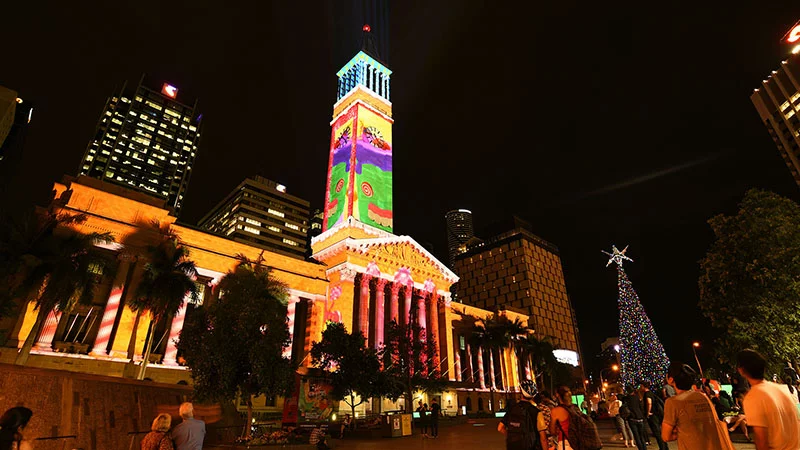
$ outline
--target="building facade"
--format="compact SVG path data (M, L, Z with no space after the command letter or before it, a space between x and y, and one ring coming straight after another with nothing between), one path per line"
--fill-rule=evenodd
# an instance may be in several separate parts
M473 225L472 215L471 211L465 209L451 210L445 215L447 232L447 238L450 268L453 268L455 264L455 258L458 253L460 248L473 238L475 237Z
M455 270L461 279L457 287L459 302L488 310L510 308L528 315L529 325L534 328L537 335L549 338L556 348L570 353L563 353L563 359L573 365L578 366L580 353L578 329L573 309L567 291L561 261L557 247L533 234L526 222L515 220L515 226L509 230L472 247L456 257Z
M298 197L288 194L285 186L260 176L254 176L246 179L241 183L206 215L199 222L200 228L225 236L233 240L298 258L305 258L307 251L309 227L309 202Z
M0 86L0 203L7 203L14 198L10 194L14 188L25 180L20 180L19 171L23 156L24 147L33 112L33 106L30 101L19 98L17 92Z
M108 98L98 123L94 137L88 145L78 172L80 174L117 184L167 200L167 205L179 213L192 173L192 167L197 154L200 136L200 118L197 111L197 102L182 98L177 88L165 82L159 90L146 85L144 75L136 88L129 91L126 83L118 93Z

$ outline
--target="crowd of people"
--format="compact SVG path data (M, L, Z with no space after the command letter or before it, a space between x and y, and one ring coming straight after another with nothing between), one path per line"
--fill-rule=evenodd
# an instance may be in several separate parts
M754 442L757 450L800 450L800 378L789 363L785 371L782 385L765 379L767 361L760 353L748 349L739 353L737 359L738 376L733 383L733 396L708 380L701 380L691 367L680 362L673 362L668 369L664 387L654 392L646 381L622 393L612 393L602 406L617 428L617 439L624 441L625 447L645 450L654 443L660 450L668 450L668 442L676 440L679 450L734 450L729 434L740 429L747 440ZM532 382L522 386L523 399L510 408L497 430L506 435L507 450L554 450L596 448L596 428L585 424L591 413L588 402L578 407L572 404L572 394L566 386L559 387L553 397L546 391L536 393ZM583 425L574 428L575 421Z
M171 414L163 413L158 414L152 423L151 431L144 436L141 445L141 450L202 450L206 429L204 422L194 418L194 409L192 403L187 402L180 405L179 414L182 419L181 423L173 427ZM26 440L23 434L33 415L33 411L28 408L19 406L7 410L0 418L0 450L33 450L31 440Z

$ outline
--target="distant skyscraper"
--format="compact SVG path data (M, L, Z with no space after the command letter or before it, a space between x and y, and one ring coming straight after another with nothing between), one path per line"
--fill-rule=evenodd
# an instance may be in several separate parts
M145 85L143 76L136 89L131 92L124 85L120 92L108 99L98 123L95 135L87 149L78 173L142 191L167 200L167 205L177 213L180 209L191 177L193 163L196 157L200 135L200 119L196 110L196 101L188 102L179 96L178 88L164 82L159 91Z
M792 54L775 70L763 81L761 86L755 89L750 98L763 122L767 128L781 155L789 169L796 183L800 186L800 116L800 50L800 24L797 24L784 38L783 43Z
M449 211L445 216L446 221L449 258L450 268L454 267L455 258L459 251L459 247L465 244L474 237L472 214L469 210L463 209Z
M199 221L199 226L205 229L237 241L294 257L305 258L308 242L309 202L287 193L285 186L260 176L255 176L244 180L221 202Z

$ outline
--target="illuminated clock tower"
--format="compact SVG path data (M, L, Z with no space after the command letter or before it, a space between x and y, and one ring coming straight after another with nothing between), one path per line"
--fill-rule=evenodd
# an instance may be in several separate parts
M391 71L375 58L362 50L357 54L337 73L338 81L337 101L334 105L328 174L326 190L323 230L329 229L351 217L360 222L389 232L393 230L392 181L392 124L390 94L390 79ZM364 32L369 34L369 26L365 24Z

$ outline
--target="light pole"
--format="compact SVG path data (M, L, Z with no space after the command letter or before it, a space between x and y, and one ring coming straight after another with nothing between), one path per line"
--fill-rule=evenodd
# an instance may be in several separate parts
M696 341L692 343L692 345L693 353L696 360L701 377L701 378L705 378L703 372L703 370L699 361L699 359L696 352L696 349L700 347L700 343Z
M616 372L619 370L619 366L616 363L609 368L604 368L600 370L600 375L601 387L602 397L605 399L606 394L605 393L608 386L608 384L603 377L603 372L606 371L612 371Z

